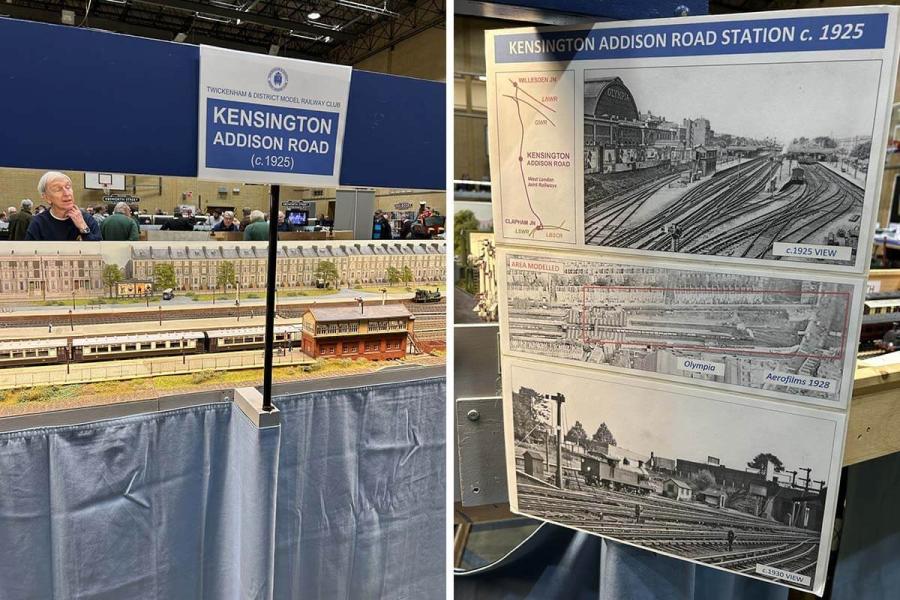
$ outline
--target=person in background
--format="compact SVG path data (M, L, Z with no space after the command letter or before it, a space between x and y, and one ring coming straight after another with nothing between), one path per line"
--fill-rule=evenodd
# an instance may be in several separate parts
M248 207L244 207L242 210L243 217L240 223L240 230L245 230L249 226L252 221L251 216L251 209Z
M99 226L92 216L75 204L74 192L71 179L63 173L55 171L48 171L39 179L38 190L43 200L49 204L49 209L33 216L27 229L25 241L100 241L101 237Z
M225 211L220 222L212 228L212 231L219 231L236 232L240 230L239 224L235 222L234 213L231 211Z
M139 240L139 229L134 220L129 217L130 210L128 206L125 202L120 202L115 205L113 214L103 220L100 226L102 238L108 241L135 241Z
M223 222L223 218L219 210L213 210L207 220L207 224L211 230L215 230L216 226Z
M96 206L93 210L92 215L97 222L102 225L103 220L107 217L105 205L101 204ZM101 231L102 234L102 228Z
M46 211L47 209L46 205L40 204L35 210L34 215L39 215Z
M25 235L32 218L32 211L33 203L31 199L23 199L20 204L20 209L9 221L9 239L13 241L21 241L25 239Z
M372 239L375 240L391 240L392 238L391 226L384 212L379 209L375 212L374 217Z
M243 241L268 241L268 231L269 227L263 212L258 210L254 210L249 214L250 223L247 227L243 228L244 232Z
M294 230L290 222L286 218L286 214L282 211L278 211L278 226L277 228L279 232L290 232Z
M6 211L0 211L0 231L4 231L8 229L9 225L9 219Z
M162 230L181 231L193 231L194 225L194 220L190 211L184 210L179 217L171 220L163 224L160 229Z

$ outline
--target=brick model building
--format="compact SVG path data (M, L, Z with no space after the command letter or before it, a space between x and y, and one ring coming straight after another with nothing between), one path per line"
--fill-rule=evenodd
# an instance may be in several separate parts
M327 307L310 309L304 314L302 328L303 351L313 358L326 357L364 358L374 360L402 358L406 355L408 339L413 330L414 317L402 304L388 304L362 307Z

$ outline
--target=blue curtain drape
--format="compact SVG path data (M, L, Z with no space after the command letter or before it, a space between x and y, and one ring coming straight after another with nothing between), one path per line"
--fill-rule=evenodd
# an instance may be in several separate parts
M443 598L445 589L444 432L444 378L301 395L274 400L284 416L280 426L260 429L229 402L79 425L0 434L0 600L260 600L275 597L296 600L327 598Z
M445 422L445 383L443 379L304 394L277 399L285 433L281 458L278 493L275 598L281 600L313 599L360 599L423 600L445 598L446 547L444 426Z
M239 600L265 598L271 589L274 496L280 428L257 429L244 414L228 405L212 405L70 427L43 429L0 435L0 600L120 600L124 598Z

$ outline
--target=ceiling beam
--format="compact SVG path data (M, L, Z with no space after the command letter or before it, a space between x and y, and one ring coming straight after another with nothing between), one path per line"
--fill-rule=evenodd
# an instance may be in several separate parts
M245 12L190 0L132 0L135 2L195 13L200 13L249 22L278 30L299 32L314 35L322 35L322 29L310 26L304 22L294 22L250 12ZM348 40L352 37L345 33L336 31L328 33L332 38L344 41Z

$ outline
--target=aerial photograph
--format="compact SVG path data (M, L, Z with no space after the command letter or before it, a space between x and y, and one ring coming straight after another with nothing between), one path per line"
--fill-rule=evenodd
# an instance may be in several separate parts
M705 270L681 269L613 262L572 256L540 257L512 252L506 258L507 325L509 350L540 358L553 357L590 365L604 365L756 390L770 396L794 399L819 399L836 404L844 400L845 376L852 371L853 341L849 340L854 288L852 284Z

